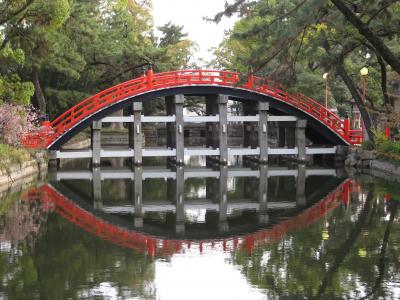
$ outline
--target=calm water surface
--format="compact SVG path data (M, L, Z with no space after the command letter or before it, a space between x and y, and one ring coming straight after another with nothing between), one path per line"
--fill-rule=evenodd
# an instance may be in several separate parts
M86 163L63 166L59 171L50 173L46 182L40 183L25 191L14 190L3 194L0 203L0 299L291 299L400 299L399 255L400 251L400 227L398 214L399 188L394 184L370 177L348 178L344 172L330 167L285 165L251 166L207 167L204 161L193 160L184 168L167 168L166 164L150 162L141 168L129 168L123 160L112 160L100 168L91 170Z

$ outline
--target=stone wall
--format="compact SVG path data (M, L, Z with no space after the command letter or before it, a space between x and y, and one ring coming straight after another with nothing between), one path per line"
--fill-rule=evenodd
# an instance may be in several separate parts
M33 176L43 175L43 174L47 173L47 157L45 152L38 152L33 154L21 163L17 163L11 164L6 168L0 170L0 191L6 190L14 183L21 180L25 178L29 178ZM6 161L3 165L7 165Z
M345 162L345 166L348 167L355 168L361 172L368 171L369 174L371 170L379 173L383 173L387 175L391 175L400 176L400 161L399 164L378 158L375 151L371 151L365 150L359 147L350 148L348 156Z

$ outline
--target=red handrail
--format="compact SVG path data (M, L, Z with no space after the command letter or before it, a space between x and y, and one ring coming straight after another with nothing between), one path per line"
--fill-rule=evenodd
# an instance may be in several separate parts
M43 202L43 207L49 210L55 211L64 218L82 228L88 232L112 243L126 248L130 248L147 253L151 256L157 255L169 255L180 250L184 245L188 248L194 245L198 245L201 252L203 246L210 245L214 248L216 244L222 244L225 252L227 249L227 244L232 245L230 250L234 250L238 247L248 251L252 251L254 247L275 242L280 240L286 236L289 232L303 229L323 218L332 210L336 208L340 203L347 205L349 200L349 194L351 190L351 186L356 184L352 179L348 179L317 203L303 211L298 215L283 221L269 228L245 235L237 237L232 237L221 239L210 239L198 241L186 240L170 240L123 228L117 225L108 222L101 219L80 207L68 198L54 189L53 187L47 184L29 191L23 198L32 201L39 200Z
M350 128L346 128L345 122L336 115L314 100L301 94L293 95L283 90L275 84L266 79L250 75L245 83L241 82L239 73L228 71L206 70L185 70L165 72L154 74L151 70L145 75L111 87L92 96L75 105L60 115L50 123L51 129L51 135L48 129L45 137L40 133L43 146L47 147L76 124L86 119L96 112L129 97L152 91L168 88L181 86L202 85L211 85L233 87L251 91L266 95L287 103L301 110L324 124L349 144L356 144L360 143L360 138L351 135Z

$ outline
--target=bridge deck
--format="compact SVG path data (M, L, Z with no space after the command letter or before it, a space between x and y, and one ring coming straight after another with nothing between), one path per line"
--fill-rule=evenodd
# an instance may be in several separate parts
M184 156L217 156L221 154L219 148L215 148L217 149L202 147L190 147L184 148ZM64 150L62 151L56 151L56 159L91 158L93 154L92 150ZM176 149L162 148L142 148L142 157L176 157ZM100 149L100 157L104 158L123 157L127 158L134 157L134 149ZM260 148L246 148L232 147L227 149L230 156L235 155L260 155ZM297 147L293 148L272 148L268 147L268 155L297 155L299 151ZM314 148L306 147L305 153L309 155L322 154L336 154L336 147L332 147Z

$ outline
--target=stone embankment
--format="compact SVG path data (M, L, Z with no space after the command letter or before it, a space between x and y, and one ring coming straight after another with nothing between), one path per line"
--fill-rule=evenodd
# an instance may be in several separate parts
M363 173L371 173L371 171L375 175L389 179L393 175L400 178L400 162L398 163L380 158L377 155L375 151L365 150L359 147L349 148L349 152L346 160L345 161L345 166L351 168L355 168L359 171Z
M0 191L6 190L16 182L19 181L36 176L38 177L47 173L47 156L45 152L37 152L28 156L20 163L13 163L6 161L2 161L1 165L3 166L0 170Z

